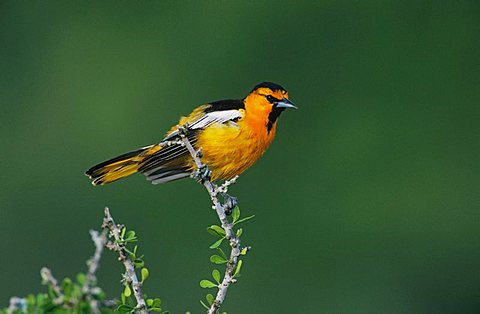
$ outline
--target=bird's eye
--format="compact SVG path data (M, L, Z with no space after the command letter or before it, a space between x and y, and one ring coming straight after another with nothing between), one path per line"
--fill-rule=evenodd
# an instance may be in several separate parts
M271 95L266 95L266 99L271 103L273 103L278 100Z

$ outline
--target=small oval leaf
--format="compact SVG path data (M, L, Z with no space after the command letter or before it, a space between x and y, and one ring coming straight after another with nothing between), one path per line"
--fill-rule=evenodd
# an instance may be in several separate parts
M117 312L124 313L128 313L132 311L133 309L133 307L123 304L119 305L116 309Z
M216 255L213 255L210 257L210 261L213 263L218 264L223 264L227 262L227 260L220 256Z
M86 280L86 275L83 273L78 273L77 276L76 281L77 279L78 284L83 285Z
M222 238L218 240L209 247L210 249L214 249L219 247L224 239L225 239L223 236Z
M131 290L129 286L127 285L126 285L123 293L125 296L126 297L130 297L131 295Z
M240 210L238 206L235 206L235 207L232 212L232 215L233 223L237 222L240 217Z
M135 267L138 268L142 268L144 266L144 262L143 259L139 258L135 259L133 262Z
M149 270L146 268L142 268L141 271L141 277L142 277L141 281L144 282L149 276Z
M208 280L205 279L200 281L200 287L205 288L214 288L218 286L216 285L212 282Z
M219 284L220 284L220 273L217 269L213 269L212 274L213 279Z
M235 271L233 277L236 277L240 272L243 262L242 260L239 260Z
M217 225L213 225L209 227L208 226L207 231L211 234L217 236L225 236L225 232L224 229Z
M153 301L153 302L152 306L155 307L160 307L161 305L161 299L159 298L155 298Z
M211 294L207 294L206 297L206 299L209 305L213 305L212 304L214 300L214 296Z

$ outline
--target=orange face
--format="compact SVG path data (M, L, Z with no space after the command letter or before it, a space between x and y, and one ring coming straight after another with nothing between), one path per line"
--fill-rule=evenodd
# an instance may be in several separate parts
M268 131L273 128L279 115L287 108L296 108L288 98L288 93L284 88L279 85L274 83L265 82L256 86L252 91L244 100L246 115L249 120L262 121L264 125L268 125Z
M270 112L273 108L275 100L281 101L283 98L288 99L288 93L283 90L273 90L264 86L253 91L246 97L245 102L246 110L247 112L258 111L265 111Z

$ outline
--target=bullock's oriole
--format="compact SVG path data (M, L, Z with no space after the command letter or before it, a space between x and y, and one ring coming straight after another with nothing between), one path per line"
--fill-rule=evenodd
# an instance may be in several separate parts
M189 115L180 119L178 125L187 125L186 136L196 149L202 148L202 162L210 168L212 180L228 180L248 169L265 151L275 137L277 118L287 108L296 108L293 103L289 100L287 91L276 83L264 82L256 85L253 89L244 99L215 101L198 107ZM103 185L117 180L137 172L141 173L154 184L161 184L189 176L197 168L192 157L184 146L178 144L170 145L154 144L124 154L96 165L87 170L86 174L92 181L92 185ZM179 130L175 125L166 135L162 142L175 140L179 138Z

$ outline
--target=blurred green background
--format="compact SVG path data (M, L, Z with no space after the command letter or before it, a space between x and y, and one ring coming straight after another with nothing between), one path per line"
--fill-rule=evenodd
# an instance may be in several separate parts
M241 2L219 1L0 1L0 141L2 167L0 197L0 275L0 305L7 306L9 296L41 291L39 269L48 265L59 279L86 270L85 262L94 250L87 230L100 227L103 206L109 205L115 218L136 230L152 276L144 291L162 298L164 308L178 314L186 310L202 313L198 300L206 294L197 284L213 269L208 260L212 238L204 229L217 220L204 189L190 179L154 187L138 175L105 187L92 187L83 172L93 164L135 148L158 142L180 115L189 113L196 105L213 100L243 97L257 83L268 80L284 85L300 109L287 111L280 119L276 141L258 163L243 175L230 192L239 198L243 215L258 215L244 226L243 242L254 247L244 263L241 280L229 292L224 308L230 313L480 312L480 200L479 196L480 6L477 1L261 1ZM100 284L110 296L119 296L121 265L110 252L104 256L99 274Z

